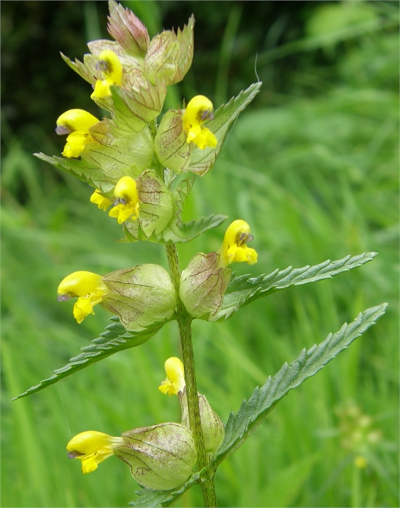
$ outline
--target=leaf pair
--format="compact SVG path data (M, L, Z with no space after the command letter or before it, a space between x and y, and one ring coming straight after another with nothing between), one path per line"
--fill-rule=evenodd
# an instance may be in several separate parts
M226 320L241 308L257 298L266 296L278 290L285 289L295 285L304 284L332 277L341 273L360 266L370 261L375 257L376 253L364 253L364 254L352 257L348 256L340 260L332 262L328 261L311 267L307 266L299 269L288 268L282 271L276 270L268 275L261 275L255 278L247 276L233 277L226 291L221 309L213 320ZM71 374L124 349L135 347L145 342L157 333L164 323L155 324L141 332L127 332L117 318L113 317L112 322L98 338L93 340L91 345L83 348L81 354L70 359L69 363L64 367L55 371L53 376L44 380L38 385L30 388L25 392L14 398L17 399L38 391L57 382L61 379Z

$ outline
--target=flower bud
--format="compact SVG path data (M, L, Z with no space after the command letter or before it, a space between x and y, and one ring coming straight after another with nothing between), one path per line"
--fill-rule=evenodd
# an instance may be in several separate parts
M192 16L183 30L178 29L177 35L174 31L163 31L152 39L148 48L144 61L144 70L149 80L155 85L163 80L167 86L177 83L181 81L191 66L193 55L193 37L194 17Z
M179 57L179 44L174 33L170 31L163 31L152 39L144 61L145 72L152 84L156 85L158 81L164 80L167 84L173 83L173 78L177 71L177 64Z
M191 431L183 425L175 423L164 423L157 425L132 430L123 433L124 446L120 446L114 450L115 456L130 465L132 475L139 484L146 488L157 490L167 490L175 488L184 483L190 476L197 459L195 445Z
M147 50L150 39L146 28L136 16L129 9L125 9L119 4L111 0L109 3L110 15L108 18L108 31L130 55L143 57Z
M126 329L132 331L140 331L153 323L166 321L172 318L176 305L176 295L174 286L167 271L159 265L151 264L142 264L134 267L115 271L103 276L102 280L109 292L102 299L101 306L107 310L117 315Z
M207 254L199 253L192 258L187 267L182 273L181 278L179 294L182 301L189 314L196 318L208 319L217 313L222 303L225 291L230 279L231 273L230 269L219 266L219 256L216 252Z

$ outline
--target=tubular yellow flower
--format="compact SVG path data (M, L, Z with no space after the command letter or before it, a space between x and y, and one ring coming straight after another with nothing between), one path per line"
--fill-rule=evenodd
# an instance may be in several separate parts
M206 127L202 126L204 121L213 119L213 104L206 96L199 95L190 100L182 116L183 128L187 135L187 143L193 142L202 150L208 147L215 147L217 144L217 139L213 133Z
M253 237L250 233L250 227L244 220L234 220L228 228L225 234L222 246L220 248L217 253L220 255L219 265L225 267L234 262L246 262L249 264L255 264L257 261L257 252L253 249L248 247L247 243L251 241Z
M59 284L57 292L58 294L58 301L65 301L74 297L78 297L78 299L74 306L73 313L74 317L79 324L82 322L85 317L91 313L94 314L93 309L94 306L102 301L104 295L110 291L102 281L102 277L93 273L85 271L78 271L69 275Z
M117 218L118 223L121 224L130 218L135 221L139 216L139 210L140 206L136 183L134 179L128 176L123 176L118 182L114 190L114 195L117 199L114 203L114 207L110 210L109 215L111 217Z
M102 73L104 80L96 80L94 91L91 96L91 98L103 98L111 95L110 86L115 85L120 86L122 81L122 74L123 70L122 65L117 55L112 50L104 50L99 55L99 60L98 67Z
M72 459L75 458L82 461L82 472L85 474L89 473L97 469L98 464L114 454L114 449L119 446L124 444L124 441L122 437L115 437L96 431L86 431L74 436L68 443L66 448L68 452L68 458Z
M176 395L184 390L185 386L184 371L184 367L182 362L179 358L171 357L165 363L165 369L167 376L166 380L162 381L161 385L159 386L159 390L164 394L172 395Z
M62 155L69 158L74 157L74 158L79 157L84 150L85 146L90 143L95 143L88 130L99 121L96 117L85 111L80 109L71 109L59 116L56 122L57 125L56 130L57 135L62 135L69 134Z
M104 210L102 211L106 211L112 204L112 201L105 197L101 195L99 190L97 188L93 194L92 194L90 198L90 202L97 204L98 208Z

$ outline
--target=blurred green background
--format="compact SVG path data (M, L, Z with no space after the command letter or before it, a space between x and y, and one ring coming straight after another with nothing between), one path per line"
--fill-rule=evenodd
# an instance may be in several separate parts
M125 1L154 35L163 29L182 27L192 12L196 17L194 63L184 82L170 89L165 107L175 107L199 92L208 96L217 107L258 78L263 81L262 91L238 120L214 169L203 179L198 178L184 214L187 220L214 212L249 221L260 260L256 266L233 266L240 273L271 273L275 268L300 267L371 250L380 254L372 263L330 280L285 291L254 303L223 324L194 322L194 344L199 388L223 419L286 361L292 361L303 347L310 347L370 306L389 302L387 314L347 351L299 389L289 394L237 453L221 465L215 477L219 506L332 506L399 506L398 463L398 87L399 65L398 2L263 2ZM94 474L82 475L79 461L67 461L65 446L72 435L85 430L98 430L115 435L132 428L179 419L178 399L163 396L157 388L164 376L164 359L180 354L176 325L171 323L144 345L115 355L33 396L11 403L9 399L48 376L104 330L109 316L101 309L78 326L72 317L72 301L61 305L56 300L56 288L63 277L77 269L103 273L145 262L167 263L163 247L151 244L117 244L122 229L89 202L89 186L32 157L32 153L60 154L65 140L54 135L55 119L65 110L78 107L102 115L89 97L89 87L62 62L58 52L81 59L88 40L106 37L107 2L7 2L2 2L2 253L3 267L2 332L2 507L122 507L135 498L137 487L124 463L110 457ZM183 267L197 251L210 252L220 247L224 226L178 248ZM177 506L201 506L201 494L196 487L186 493ZM365 469L353 465L358 454L366 459Z

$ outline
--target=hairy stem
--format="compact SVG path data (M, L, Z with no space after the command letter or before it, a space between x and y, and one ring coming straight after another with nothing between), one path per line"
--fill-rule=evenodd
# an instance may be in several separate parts
M196 448L198 463L198 470L201 470L207 466L208 462L206 454L202 429L195 372L195 366L191 333L191 324L192 318L187 312L179 296L180 271L177 252L175 245L166 245L169 266L171 271L173 282L178 295L177 312L177 319L180 335L185 375L186 389L190 428L194 438ZM209 469L202 478L201 483L204 505L207 507L217 507L213 474Z

